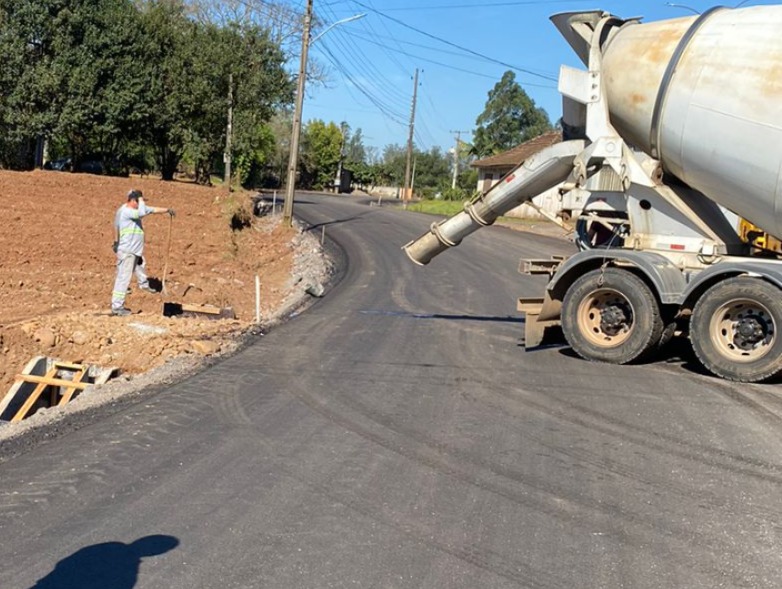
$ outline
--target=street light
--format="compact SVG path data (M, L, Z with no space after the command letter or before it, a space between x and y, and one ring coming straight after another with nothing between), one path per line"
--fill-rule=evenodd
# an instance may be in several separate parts
M335 27L339 25L354 21L365 17L367 15L365 13L361 13L356 15L339 20L326 27L326 28L310 40L310 44L314 44L317 40L330 30Z
M317 40L335 26L362 18L367 14L360 14L337 21L327 27L312 39L310 39L313 0L308 0L307 11L305 16L304 29L302 37L302 47L295 108L292 127L290 154L286 190L283 211L283 222L292 225L293 213L293 205L298 162L299 141L302 123L302 115L309 45Z

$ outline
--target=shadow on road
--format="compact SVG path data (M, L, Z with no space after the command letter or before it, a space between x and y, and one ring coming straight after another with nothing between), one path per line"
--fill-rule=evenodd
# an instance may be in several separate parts
M347 223L354 221L361 218L367 214L365 213L361 213L347 218L341 219L336 219L332 221L312 225L307 228L307 231L312 231L319 228L331 225L335 225Z
M414 319L428 319L458 321L494 322L511 323L524 323L524 319L519 317L506 316L502 317L494 316L456 315L417 313L401 311L371 310L361 310L360 314L409 318Z
M141 558L161 555L179 546L179 540L173 536L163 535L150 535L139 539L129 544L118 542L108 542L85 547L58 562L52 572L36 582L32 589L131 589L136 585Z

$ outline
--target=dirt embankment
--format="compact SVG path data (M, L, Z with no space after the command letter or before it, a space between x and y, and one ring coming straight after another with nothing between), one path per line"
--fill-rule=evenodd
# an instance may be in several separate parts
M278 218L254 219L248 213L249 196L178 182L165 182L150 178L115 178L55 172L16 173L0 171L0 195L6 218L0 237L0 398L9 390L14 378L32 356L45 355L69 361L119 367L126 375L148 371L179 355L207 355L217 353L255 322L255 275L261 276L261 314L266 318L286 304L286 299L305 282L295 264L302 249L320 258L317 242L280 223ZM111 317L109 309L115 270L113 218L117 208L124 203L129 188L141 188L149 205L175 208L176 216L171 223L171 244L168 250L169 215L150 215L143 220L146 234L145 256L150 276L161 280L167 256L167 295L140 292L134 280L125 305L135 312L130 317ZM165 300L233 308L238 319L215 321L183 317L166 318L161 314Z

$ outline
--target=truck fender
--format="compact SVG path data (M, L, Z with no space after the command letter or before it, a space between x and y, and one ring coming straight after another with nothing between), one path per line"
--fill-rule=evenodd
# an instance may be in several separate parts
M693 306L702 293L717 282L724 279L737 276L754 276L766 280L782 290L782 261L772 260L755 260L751 261L730 261L722 262L698 273L683 292L681 299L682 304L686 303Z
M557 271L547 286L547 290L552 299L562 300L567 290L576 279L585 273L601 267L605 264L618 267L627 266L637 269L648 281L662 304L679 304L683 299L682 295L687 287L686 279L681 271L667 258L655 253L623 250L590 249L571 256Z

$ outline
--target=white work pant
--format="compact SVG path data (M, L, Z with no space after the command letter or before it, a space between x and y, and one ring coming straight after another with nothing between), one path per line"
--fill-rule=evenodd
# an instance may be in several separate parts
M148 288L148 279L143 258L127 252L119 251L117 254L117 271L112 298L112 309L119 309L123 308L126 295L134 272L140 288Z

